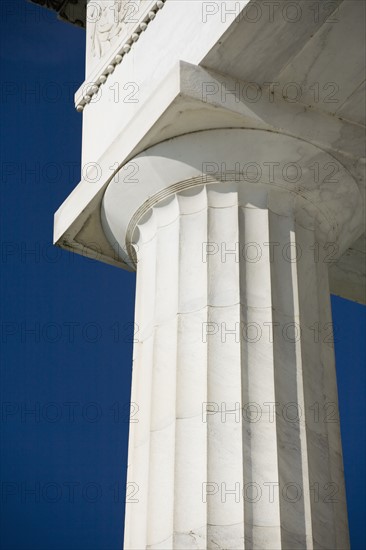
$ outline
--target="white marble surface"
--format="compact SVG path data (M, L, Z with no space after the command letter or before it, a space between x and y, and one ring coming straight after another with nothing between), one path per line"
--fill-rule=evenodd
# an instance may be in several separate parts
M239 204L247 208L271 204L272 212L281 212L283 194L290 195L294 206L286 205L296 210L296 222L304 227L315 226L325 242L337 242L336 260L363 231L363 201L357 182L343 165L322 149L307 142L281 133L261 130L227 129L217 129L188 134L165 141L148 149L136 156L124 166L124 170L134 170L137 175L137 183L122 182L118 179L112 180L104 196L102 208L102 221L105 233L118 244L123 261L129 261L125 252L134 229L133 218L147 211L149 206L169 195L169 188L177 184L181 190L208 181L227 181L227 191L230 191L230 179L243 180L250 185L240 187ZM233 201L232 192L225 193L226 198L213 189L211 196L213 209L217 200ZM329 164L336 170L336 181L329 181L324 172ZM260 187L265 186L267 193L258 198ZM254 177L250 171L250 163L254 164ZM279 199L274 198L278 191L283 192ZM252 195L249 201L247 187ZM215 224L214 217L209 223Z
M365 192L364 154L365 146L365 38L363 30L365 3L357 0L310 3L306 0L289 3L284 0L259 6L256 0L213 2L177 0L153 1L96 0L89 3L86 39L86 79L76 95L76 104L86 92L88 97L83 116L82 181L57 212L55 219L55 240L60 246L95 258L92 242L99 248L99 260L129 269L122 256L118 257L104 235L100 217L100 206L104 189L124 164L139 152L165 139L210 128L254 128L283 133L316 145L342 163L356 180L363 197ZM332 278L332 292L365 303L365 276L363 270L363 257L354 254L350 263L344 255L341 267ZM126 174L123 170L119 174L125 184ZM147 21L140 30L141 16ZM352 204L345 205L345 209L352 209Z
M338 415L335 423L324 422L324 411L329 404L338 411L333 348L323 337L315 338L312 328L317 322L322 327L331 320L327 266L324 261L315 261L312 247L325 236L317 221L322 204L307 208L307 217L298 215L304 205L288 186L228 181L204 184L198 177L187 190L174 190L143 211L133 233L137 262L136 320L140 336L134 352L133 397L141 406L140 422L131 431L128 481L139 485L139 503L127 503L125 549L159 548L238 549L348 548L349 543ZM176 161L169 144L167 158L143 155L140 177L146 176L152 186L155 178L181 181L179 167L188 174L190 163L179 154ZM112 185L104 203L105 213L117 238L119 197ZM258 262L250 261L243 251L249 242L260 248ZM228 145L229 132L218 149L210 149L216 159L236 147ZM281 253L291 245L300 247L303 253L297 261ZM307 198L314 187L306 176L301 183L308 187ZM202 139L191 149L202 155ZM338 502L327 502L335 486ZM206 255L206 243L220 245ZM267 244L276 241L273 258ZM314 402L318 404L320 416L315 418ZM301 330L301 339L292 329ZM345 181L345 189L355 189Z
M95 251L88 248L88 242L96 242L101 252L100 259L115 265L128 267L128 256L116 252L116 242L108 243L102 230L99 207L104 189L113 175L125 192L125 199L129 198L130 191L134 197L139 189L136 166L124 161L150 145L173 136L209 128L226 127L249 127L301 137L304 143L314 143L320 151L328 151L330 155L323 165L319 165L319 177L323 179L339 166L335 159L339 160L354 179L360 190L358 205L363 204L364 170L362 159L364 152L364 133L362 128L342 119L326 116L321 111L305 110L301 103L289 103L284 99L275 95L271 104L264 96L254 104L230 95L222 102L219 92L202 99L202 88L207 82L219 89L234 89L246 84L223 75L184 63L180 62L148 97L146 102L140 103L138 111L126 129L122 128L117 140L112 142L98 162L99 177L92 181L84 179L55 215L55 240L62 246L69 246L78 251L95 256ZM341 285L338 281L334 291L344 296L364 302L364 276L362 272L362 257L353 268L359 282L357 291L352 293L347 281L351 281L347 262L343 256L343 268L341 272ZM357 223L350 234L360 234L355 231L360 219L356 216L351 219ZM352 209L352 204L345 206L345 213ZM331 185L327 194L332 193L336 186ZM132 215L124 199L127 210L124 215ZM343 175L337 172L337 178ZM146 200L143 194L140 199Z
M132 38L125 56L119 55L127 28L120 9L126 3L96 0L93 8L103 8L103 18L87 26L87 80L106 72L98 96L89 97L83 117L82 181L55 215L55 240L59 245L91 254L90 242L100 244L101 260L137 270L136 322L139 327L139 341L135 344L132 397L139 405L139 422L131 426L127 480L138 487L138 500L127 504L125 549L201 549L348 548L348 535L339 422L326 422L323 415L329 403L337 413L337 394L333 347L328 338L331 319L327 265L323 248L319 260L314 260L314 246L336 243L336 261L364 232L364 71L363 2L335 0L315 18L306 1L296 2L302 16L295 22L288 19L287 2L276 2L271 23L264 3L260 3L261 20L254 24L247 16L255 1L208 2L168 1L146 31ZM350 264L343 260L338 271L338 286L347 296ZM249 162L261 168L261 175L255 182L240 170ZM296 484L301 494L295 502L283 497L285 484ZM282 254L289 246L300 246L303 256L293 263ZM301 89L301 97L292 102L285 92L289 82ZM260 97L254 102L244 93L250 83L260 89ZM286 166L295 164L301 171L301 178L285 177ZM297 422L284 415L289 405L302 411ZM258 500L243 497L251 483L261 494ZM338 502L329 502L329 482L336 483ZM249 404L261 413L255 422L247 419ZM252 251L261 251L257 261L252 261L241 253ZM214 247L205 259L201 256L204 242ZM360 290L364 277L358 265L355 271ZM328 92L337 89L337 102L327 101ZM118 19L110 18L109 7L118 7ZM301 338L291 340L292 328L301 331ZM329 168L335 168L337 180L329 180ZM143 0L138 6L149 10L150 0ZM274 259L267 244L275 241ZM211 495L202 495L203 486L211 488ZM231 173L238 163L241 175ZM314 84L322 95L314 98ZM207 3L214 10L207 18ZM314 180L314 165L321 171ZM273 486L273 499L269 497L269 485ZM275 402L277 414L269 413ZM274 173L266 169L275 162Z

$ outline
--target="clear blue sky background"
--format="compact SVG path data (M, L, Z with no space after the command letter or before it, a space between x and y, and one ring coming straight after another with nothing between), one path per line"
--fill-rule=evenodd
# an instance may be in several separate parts
M79 181L82 116L73 107L73 94L83 80L85 31L57 21L54 14L20 0L5 0L1 5L1 108L2 112L1 133L1 253L2 355L1 359L2 443L1 471L2 491L2 550L116 550L122 547L125 488L132 346L131 342L134 301L135 275L52 247L53 214ZM366 308L334 297L332 301L337 340L336 351L345 468L352 549L365 548L365 358Z

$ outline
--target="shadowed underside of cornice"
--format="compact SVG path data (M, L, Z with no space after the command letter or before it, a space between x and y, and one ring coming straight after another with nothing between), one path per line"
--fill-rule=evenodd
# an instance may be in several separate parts
M29 1L57 12L58 16L60 19L81 27L85 28L86 10L86 0L27 0Z

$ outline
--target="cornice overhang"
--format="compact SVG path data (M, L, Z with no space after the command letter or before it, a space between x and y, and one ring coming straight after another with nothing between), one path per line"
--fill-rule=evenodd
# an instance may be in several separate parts
M52 10L57 12L59 19L66 21L77 26L85 28L86 18L86 0L27 0L30 2L34 3Z

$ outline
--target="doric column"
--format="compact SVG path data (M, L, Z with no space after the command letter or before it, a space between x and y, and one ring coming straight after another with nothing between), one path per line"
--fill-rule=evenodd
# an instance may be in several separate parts
M139 405L139 419L130 428L125 549L310 549L314 548L343 549L349 546L328 281L327 265L343 251L357 224L357 187L338 162L309 144L278 134L244 130L215 130L188 135L157 145L130 161L136 175L135 193L125 194L122 181L115 180L106 192L102 214L105 231L112 243L127 250L137 269L136 309L137 339L134 350L132 401Z

